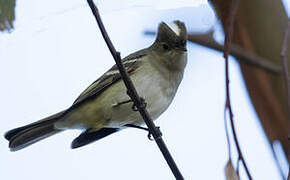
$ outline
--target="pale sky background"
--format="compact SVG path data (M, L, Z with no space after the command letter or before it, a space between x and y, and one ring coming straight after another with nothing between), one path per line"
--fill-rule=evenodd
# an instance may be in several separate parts
M22 0L17 2L15 29L12 33L0 33L0 80L1 84L0 95L1 102L0 141L0 179L18 180L22 179L37 180L68 179L72 180L121 179L174 179L172 174L155 143L147 139L147 133L136 129L128 129L112 135L90 145L74 150L70 149L70 143L81 132L77 130L67 131L42 141L18 152L9 152L8 143L3 136L6 131L19 126L25 125L69 107L76 97L90 84L114 64L113 60L101 36L94 18L85 1L72 0L52 1ZM228 158L227 146L224 128L224 117L223 113L225 100L224 69L224 61L222 53L211 50L192 43L188 43L188 62L183 81L171 106L155 123L161 127L164 139L179 167L185 179L209 179L220 180L225 179L224 172L224 166ZM156 30L160 21L170 22L177 19L185 21L189 32L204 32L213 27L216 31L215 36L219 39L223 39L223 34L213 11L205 0L191 1L158 1L132 0L120 1L106 0L98 3L105 26L116 48L122 52L122 57L142 48L149 46L156 38L143 35L144 30ZM254 179L273 180L278 180L282 179L279 173L264 133L248 96L238 63L230 57L230 68L231 94L233 110L239 141L248 166ZM284 175L286 175L289 168L284 156L280 152L279 157ZM236 161L236 148L232 146L234 165ZM241 179L247 179L241 167Z

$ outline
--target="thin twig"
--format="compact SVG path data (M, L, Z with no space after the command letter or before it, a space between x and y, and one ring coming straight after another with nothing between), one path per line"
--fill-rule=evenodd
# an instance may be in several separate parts
M224 112L224 123L226 136L227 144L229 158L230 162L232 160L232 156L231 147L230 139L228 129L227 120L226 115L227 111L225 110L227 110L225 107Z
M225 30L225 37L224 50L225 66L225 70L226 90L226 103L225 108L228 109L229 113L230 120L233 136L234 140L238 153L238 155L245 169L247 175L250 180L252 180L252 178L250 174L247 166L241 151L239 143L237 137L234 124L233 115L230 98L229 78L229 61L228 59L230 51L231 39L232 34L233 30L233 26L235 14L238 6L238 0L233 0L232 3L228 19L227 20Z
M87 0L88 3L97 21L99 27L101 31L103 37L115 61L128 92L128 94L134 103L145 122L148 127L149 131L153 136L154 139L162 153L176 179L180 180L184 179L166 146L161 136L162 136L161 132L160 132L159 128L156 127L149 115L149 114L144 105L144 101L142 101L136 90L123 65L121 61L120 53L116 51L107 33L103 24L98 10L92 0Z
M230 54L235 57L236 57L239 62L242 63L264 69L266 71L276 74L280 74L282 70L281 66L277 65L273 63L267 59L250 52L235 44L231 44L230 50ZM213 31L208 31L210 32L199 34L194 34L192 33L188 34L187 39L189 41L215 50L223 52L224 48L224 46L215 41L213 37ZM144 33L147 35L152 35L157 34L153 31L145 31Z

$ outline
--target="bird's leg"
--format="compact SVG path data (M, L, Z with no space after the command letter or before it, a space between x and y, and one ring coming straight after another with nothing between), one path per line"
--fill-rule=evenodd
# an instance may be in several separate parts
M116 103L111 106L113 107L117 107L123 104L126 104L132 102L131 98L130 100L128 100Z
M127 124L123 126L139 129L144 130L148 132L148 135L147 136L149 140L153 141L155 139L152 138L152 134L150 132L148 128L146 128L139 126L131 124ZM155 127L159 129L161 127Z
M118 102L112 105L112 107L117 107L123 104L125 104L133 102L131 99L130 100L122 101L123 102ZM145 108L147 105L147 103L146 103L144 98L142 97L140 97L141 102L141 106ZM133 103L132 107L131 107L133 111L138 111L138 109L136 105L134 104Z
M136 125L131 124L127 124L123 126L139 129L144 130L149 132L149 130L150 129L146 128Z

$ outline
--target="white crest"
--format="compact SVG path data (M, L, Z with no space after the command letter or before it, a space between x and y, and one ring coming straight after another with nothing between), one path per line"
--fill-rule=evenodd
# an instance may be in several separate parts
M167 25L175 32L175 33L178 37L179 36L181 31L180 27L175 23L174 22L170 24Z

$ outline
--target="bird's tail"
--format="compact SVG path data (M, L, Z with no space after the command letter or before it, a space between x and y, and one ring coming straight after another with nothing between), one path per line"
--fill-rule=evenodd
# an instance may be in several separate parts
M43 119L31 124L10 130L4 135L5 137L9 142L9 147L11 151L16 151L24 148L43 139L44 139L58 133L62 131L63 130L56 129L54 125L55 122L61 118L64 111L58 113Z

